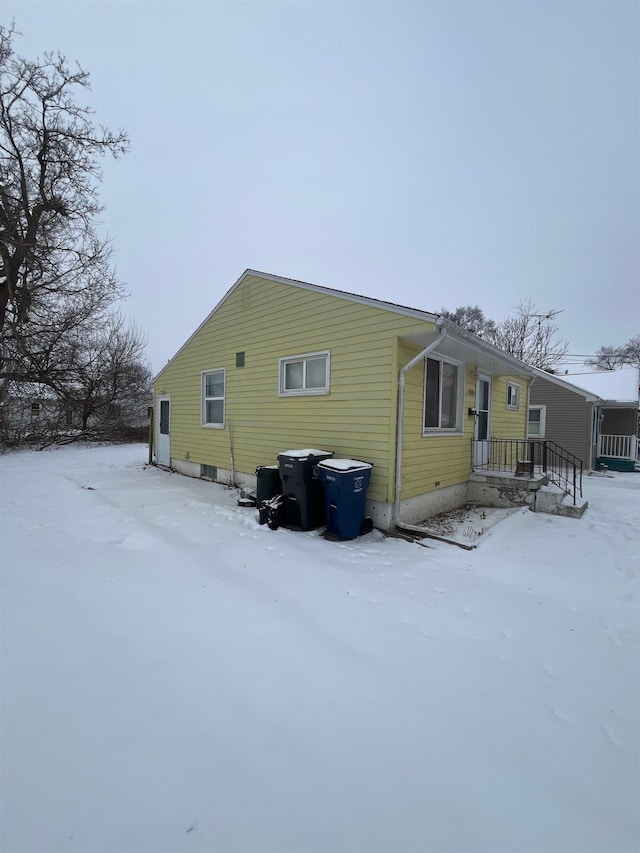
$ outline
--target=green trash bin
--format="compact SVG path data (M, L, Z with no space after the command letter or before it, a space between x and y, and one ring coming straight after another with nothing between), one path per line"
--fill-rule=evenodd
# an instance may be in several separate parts
M256 498L258 507L262 501L269 500L282 492L282 486L280 478L279 465L271 465L269 466L258 466L255 471L257 484L256 489Z

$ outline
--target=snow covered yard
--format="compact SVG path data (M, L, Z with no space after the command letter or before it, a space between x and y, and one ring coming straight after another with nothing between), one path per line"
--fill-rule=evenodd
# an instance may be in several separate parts
M636 852L640 847L638 580L640 573L640 475L585 479L590 508L580 521L518 511L490 530L472 552L434 541L423 547L374 533L351 543L326 542L319 534L260 528L255 510L239 508L232 490L145 467L146 448L141 445L12 453L0 458L2 541L1 848L4 853L67 851L118 853L202 851L319 851L470 851Z

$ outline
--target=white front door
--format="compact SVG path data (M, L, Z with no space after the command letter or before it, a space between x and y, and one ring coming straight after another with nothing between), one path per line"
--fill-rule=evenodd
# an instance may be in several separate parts
M170 397L166 397L158 397L157 401L156 424L156 459L157 465L170 468Z
M479 466L485 465L489 462L490 442L490 416L491 394L491 376L479 374L476 381L476 410L474 436L475 441L474 465Z

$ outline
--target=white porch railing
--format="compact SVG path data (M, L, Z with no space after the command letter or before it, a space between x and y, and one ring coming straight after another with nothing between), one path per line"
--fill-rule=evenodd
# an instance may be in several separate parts
M636 436L624 435L600 435L598 438L597 451L597 455L605 457L625 459L630 459L634 461L640 461L640 442Z

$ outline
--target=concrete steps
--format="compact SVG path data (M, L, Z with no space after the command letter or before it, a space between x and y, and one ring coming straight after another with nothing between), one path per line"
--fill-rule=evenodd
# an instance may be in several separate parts
M533 511L580 519L589 505L587 500L577 498L575 503L564 490L550 483L547 477L538 473L532 477L516 477L513 473L505 472L482 471L473 472L469 479L468 500L481 505L497 507L520 506L527 506Z
M586 499L576 498L575 503L571 497L563 490L559 487L552 484L540 486L535 495L534 504L532 508L534 512L540 512L574 518L581 518L588 507L588 502Z

